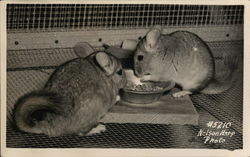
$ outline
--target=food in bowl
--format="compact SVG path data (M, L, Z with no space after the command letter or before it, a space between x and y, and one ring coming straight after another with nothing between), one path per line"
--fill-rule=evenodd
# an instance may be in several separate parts
M135 91L142 91L146 92L159 91L164 89L164 87L159 84L153 83L136 84L132 83L134 82L128 81L125 87L125 89Z
M163 93L173 88L175 84L171 81L167 82L141 82L139 78L135 76L132 70L125 70L125 72L127 79L127 84L121 93L121 99L126 102L128 102L134 104L148 104L159 100Z

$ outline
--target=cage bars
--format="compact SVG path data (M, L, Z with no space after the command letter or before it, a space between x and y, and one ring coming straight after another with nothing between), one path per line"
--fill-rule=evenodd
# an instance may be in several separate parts
M243 24L243 20L244 6L236 5L219 6L211 5L170 5L148 4L8 4L7 9L7 28L8 32L19 32L42 31L44 32L58 30L66 31L73 30L102 30L147 28L156 25L161 25L167 27L198 27L205 26L203 27L214 26L234 26Z

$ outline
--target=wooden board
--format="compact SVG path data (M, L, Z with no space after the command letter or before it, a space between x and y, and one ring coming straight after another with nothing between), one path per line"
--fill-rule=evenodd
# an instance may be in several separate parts
M61 48L69 48L74 46L78 42L87 42L94 46L102 46L103 43L111 45L120 45L124 39L137 39L144 36L149 30L149 28L145 29L127 29L105 30L98 30L90 31L92 30L74 31L70 31L64 32L60 31L56 32L43 32L17 33L19 32L12 33L8 33L7 40L7 49L10 50L36 49ZM196 34L201 37L204 41L208 42L213 41L222 41L243 40L243 30L242 32L243 27L236 25L238 26L227 26L219 27L221 26L215 27L216 26L210 27L195 27L191 28L183 27L170 27L163 29L163 34L167 34L179 30L184 30L192 32Z
M102 120L102 122L109 123L143 123L164 124L183 124L181 125L187 124L198 125L198 120L199 116L189 96L187 96L180 98L174 98L169 94L168 94L161 97L159 101L149 104L132 104L125 102L121 101L116 104ZM177 89L173 89L170 93L177 91Z

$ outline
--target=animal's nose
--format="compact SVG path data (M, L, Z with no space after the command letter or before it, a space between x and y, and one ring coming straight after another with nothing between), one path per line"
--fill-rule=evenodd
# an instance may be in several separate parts
M143 71L141 67L136 67L135 70L135 75L139 77L143 75Z

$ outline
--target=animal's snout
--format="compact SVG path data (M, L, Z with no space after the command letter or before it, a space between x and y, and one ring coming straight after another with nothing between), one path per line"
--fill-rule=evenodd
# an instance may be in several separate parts
M135 75L139 77L143 76L143 71L141 67L140 66L136 66L135 69Z

